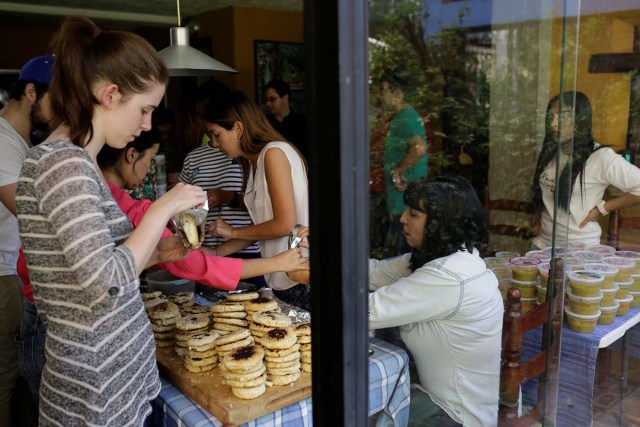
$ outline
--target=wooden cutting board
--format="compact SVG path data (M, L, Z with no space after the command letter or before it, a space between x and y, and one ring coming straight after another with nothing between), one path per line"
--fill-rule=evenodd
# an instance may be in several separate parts
M223 423L239 425L255 419L296 402L311 396L311 374L303 372L299 380L289 385L268 387L263 395L255 399L247 400L239 399L232 394L230 387L223 382L223 376L218 368L202 373L191 373L184 367L182 359L175 355L172 348L157 348L156 351L159 370L162 376L190 398L202 406Z

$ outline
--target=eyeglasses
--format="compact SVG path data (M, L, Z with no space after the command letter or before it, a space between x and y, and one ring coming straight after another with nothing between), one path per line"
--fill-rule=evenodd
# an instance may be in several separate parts
M265 97L265 102L273 102L280 98L280 96L269 96Z

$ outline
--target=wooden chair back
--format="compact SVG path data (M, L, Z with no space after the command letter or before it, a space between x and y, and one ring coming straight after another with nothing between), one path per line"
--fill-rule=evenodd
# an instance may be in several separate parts
M622 217L620 210L612 211L609 217L607 244L621 250L625 250L640 251L640 217Z
M503 324L498 427L517 426L553 425L550 421L555 419L557 407L557 394L561 328L562 298L564 291L564 262L557 258L554 262L554 276L550 275L546 303L538 305L525 315L521 313L520 292L516 287L508 290ZM536 377L539 379L536 405L525 414L518 415L520 392L520 385ZM522 362L522 350L523 334L539 327L543 328L541 344L541 351L533 356L527 362Z

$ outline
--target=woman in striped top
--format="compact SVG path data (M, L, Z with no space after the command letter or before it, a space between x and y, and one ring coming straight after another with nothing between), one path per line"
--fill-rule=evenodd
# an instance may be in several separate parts
M114 200L95 162L97 154L104 145L121 148L151 126L151 113L161 101L168 78L166 66L152 46L137 35L120 31L102 31L86 18L68 18L52 41L57 58L50 94L53 114L62 125L42 144L32 149L25 160L17 187L17 208L20 233L34 290L34 298L39 313L47 323L46 358L40 393L40 425L142 425L151 410L150 402L160 391L152 331L139 296L138 274L148 265L186 255L177 239L162 239L163 247L157 246L165 224L176 213L204 202L207 194L199 187L181 184L154 203L135 231Z

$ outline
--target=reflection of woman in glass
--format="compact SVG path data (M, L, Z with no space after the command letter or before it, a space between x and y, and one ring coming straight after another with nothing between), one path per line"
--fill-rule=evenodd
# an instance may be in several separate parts
M588 99L582 92L565 92L551 99L547 107L546 134L542 149L538 159L532 187L533 204L536 215L535 225L539 228L538 236L532 242L535 249L551 246L552 238L554 203L554 194L558 180L558 215L556 223L556 236L563 239L567 236L570 242L591 245L600 244L601 228L597 220L601 215L606 215L611 211L640 204L640 170L625 160L611 149L596 143L592 135L592 109ZM625 193L614 199L604 201L603 196L606 189L610 184ZM556 180L556 173L560 169L560 178ZM556 168L556 161L560 161L560 167Z
M463 177L442 177L420 178L409 184L403 196L406 209L400 219L407 242L413 253L381 261L370 259L369 268L369 324L372 329L400 326L401 337L415 359L420 383L427 393L412 394L412 407L417 403L422 410L411 415L413 425L436 425L440 427L456 425L485 426L497 425L497 418L503 305L496 278L483 262L474 246L486 240L488 231L483 208L472 186Z

